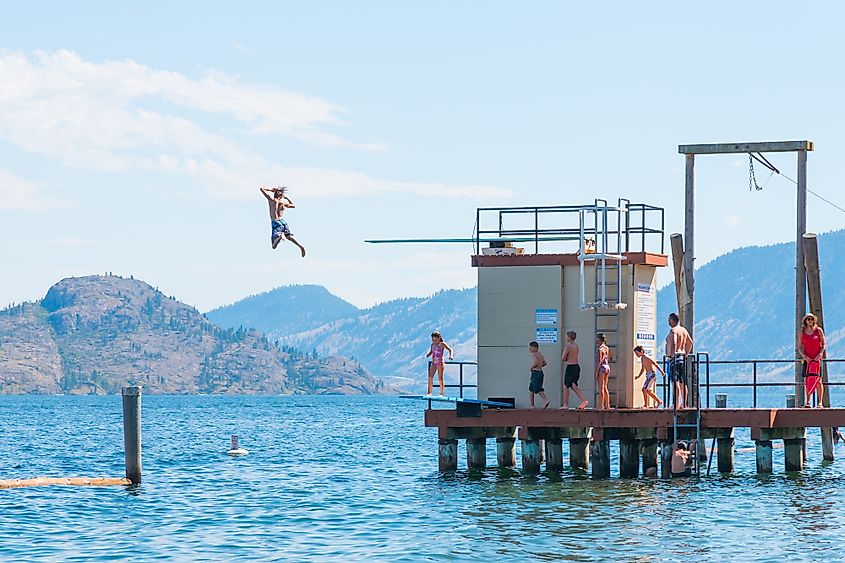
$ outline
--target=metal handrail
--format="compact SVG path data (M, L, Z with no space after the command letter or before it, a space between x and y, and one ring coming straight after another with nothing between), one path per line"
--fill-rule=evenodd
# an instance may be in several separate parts
M778 387L795 387L801 384L794 381L758 381L758 365L765 364L799 364L804 362L800 359L740 359L738 360L710 360L705 364L706 371L704 384L701 386L705 392L705 408L710 408L711 389L722 388L752 388L752 408L757 408L758 397L757 388ZM710 381L710 365L751 365L752 382L745 382L718 383ZM664 403L669 406L673 390L667 380L656 383L658 387L662 388ZM824 363L844 363L845 359L841 358L827 358L820 361ZM845 382L825 381L824 386L845 386ZM664 356L664 370L668 363L668 358Z
M477 361L456 361L448 360L443 362L446 365L459 365L459 384L445 384L443 388L458 388L460 398L464 398L464 388L476 388L478 387L477 383L475 384L464 383L464 365L473 365L477 366ZM427 368L426 376L433 362L429 361ZM431 402L429 399L428 404L428 408L431 409ZM445 368L444 370L444 381L445 379Z

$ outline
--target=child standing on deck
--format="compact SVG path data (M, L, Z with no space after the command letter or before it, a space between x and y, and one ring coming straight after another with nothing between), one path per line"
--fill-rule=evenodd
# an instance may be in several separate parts
M580 377L579 352L579 347L575 342L577 335L575 331L566 332L567 340L561 359L565 363L564 384L561 409L569 409L569 393L571 388L581 402L577 409L583 409L589 404L577 385Z
M595 376L599 393L599 409L611 409L610 398L608 387L608 383L610 372L610 350L606 343L607 339L603 333L599 333L596 338L597 352L597 358Z
M530 405L533 409L535 405L535 395L539 394L544 401L544 408L548 408L550 402L544 392L543 384L544 378L544 373L541 369L547 365L544 355L539 351L539 344L535 341L529 342L529 350L531 357L529 392Z
M645 408L650 408L650 403L649 399L654 399L656 408L660 407L662 403L653 390L653 386L656 381L656 375L655 370L659 371L665 379L666 374L656 361L645 355L644 350L642 346L636 346L633 350L635 355L641 360L641 370L635 379L641 378L644 372L646 376L642 389Z
M433 377L436 370L438 374L440 389L440 396L445 396L445 386L444 375L445 365L443 357L445 349L449 351L449 361L453 360L453 351L449 345L444 342L442 336L438 331L434 331L431 335L432 343L428 352L425 357L432 357L429 363L428 376L428 395L431 395L433 390Z

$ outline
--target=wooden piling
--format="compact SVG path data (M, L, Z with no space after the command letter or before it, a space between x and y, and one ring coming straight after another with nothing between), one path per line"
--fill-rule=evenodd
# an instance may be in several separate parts
M807 276L807 289L811 311L817 318L817 326L823 330L825 326L821 286L817 236L813 233L803 234L802 240L804 248L804 259ZM823 460L834 461L833 432L832 427L821 427ZM821 370L821 379L823 391L821 406L830 408L830 390L828 386L828 376L827 363L822 361Z
M570 464L571 467L587 471L590 464L590 442L589 438L569 438Z
M717 468L719 472L724 473L732 472L734 468L734 450L735 440L733 436L733 432L731 432L731 437L717 437L717 444L718 449L717 456Z
M639 467L639 444L638 440L626 439L621 439L619 442L620 455L619 453L619 473L621 478L634 478L638 477Z
M610 440L597 440L590 443L590 459L592 471L592 477L598 479L606 479L610 477Z
M784 439L784 450L785 468L786 472L799 471L803 470L804 458L804 446L805 438L795 438L791 439Z
M130 480L132 484L139 484L142 480L142 445L141 422L141 386L130 386L122 388L122 399L124 434L125 468L126 478Z
M685 301L683 311L684 326L692 337L696 337L694 317L694 270L695 248L694 242L695 224L694 154L685 154L685 220L684 243L684 278L686 289L686 295L682 296Z
M486 469L486 438L482 437L480 438L469 438L466 440L467 458L467 467L470 469Z
M453 471L457 470L457 460L458 440L454 439L438 439L438 466L440 471Z
M768 474L772 473L773 464L772 457L772 440L755 440L756 450L756 465L758 473L764 473Z
M497 464L499 468L508 468L516 466L515 451L515 438L511 437L496 437L497 447Z
M549 471L561 471L563 468L563 457L562 440L559 438L550 438L545 440L546 468Z
M522 462L523 473L534 474L539 473L542 460L541 440L527 439L525 440L521 440Z
M661 441L659 444L660 466L660 477L666 479L671 478L671 462L673 450L673 445L671 441Z
M646 475L649 468L653 468L657 471L658 461L658 444L656 439L644 439L640 441L640 446L642 461L642 474Z

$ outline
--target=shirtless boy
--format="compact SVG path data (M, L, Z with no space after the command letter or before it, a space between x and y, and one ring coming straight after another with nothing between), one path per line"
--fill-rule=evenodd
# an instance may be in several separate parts
M563 396L561 409L569 409L569 396L571 388L581 401L577 409L583 409L589 404L577 385L580 377L579 352L579 347L575 342L577 335L573 330L566 333L567 341L561 359L565 364Z
M535 405L535 395L539 394L544 401L544 408L548 408L550 402L545 394L543 386L544 374L542 370L547 364L543 355L539 350L539 344L535 341L529 342L529 350L531 358L529 393L530 403L532 409Z
M260 188L261 192L268 201L271 220L271 236L272 248L275 249L281 240L286 239L299 247L302 257L306 255L306 250L293 236L286 222L282 217L283 213L286 208L294 208L295 206L291 199L286 195L287 188L284 186L274 188Z
M654 386L656 379L656 375L655 371L659 371L665 379L666 374L656 361L646 355L642 346L636 346L633 350L635 355L641 360L641 369L635 379L639 379L645 372L646 378L642 390L645 408L650 408L650 399L654 399L656 408L661 406L662 402L654 392Z

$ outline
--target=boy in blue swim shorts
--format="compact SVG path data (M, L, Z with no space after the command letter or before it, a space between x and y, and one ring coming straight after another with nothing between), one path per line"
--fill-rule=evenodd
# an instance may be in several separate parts
M261 192L268 201L271 219L271 243L274 250L283 239L288 240L297 246L300 250L302 258L306 255L306 250L293 236L287 223L282 217L283 213L286 208L294 208L295 204L292 201L286 194L287 188L284 186L274 188L260 188Z

